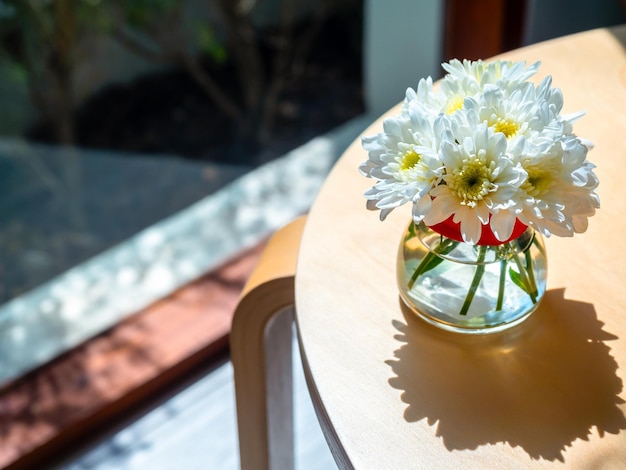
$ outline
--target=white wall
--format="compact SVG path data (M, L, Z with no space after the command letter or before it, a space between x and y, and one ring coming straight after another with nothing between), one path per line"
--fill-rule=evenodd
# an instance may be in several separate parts
M443 47L443 0L365 0L364 25L364 79L365 95L368 112L374 115L378 115L402 100L408 87L416 87L419 79L428 76L439 77L441 73L440 65Z

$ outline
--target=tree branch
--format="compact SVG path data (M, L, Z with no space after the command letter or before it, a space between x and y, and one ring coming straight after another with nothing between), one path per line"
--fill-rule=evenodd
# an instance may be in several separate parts
M261 103L262 92L264 80L263 65L258 45L258 39L247 10L242 9L239 1L233 0L217 0L216 4L225 21L231 43L239 79L243 90L244 99L247 109L256 114Z
M243 119L243 113L239 108L220 88L208 73L205 72L197 58L187 53L183 52L180 56L180 60L190 75L194 80L213 101L230 117L240 121Z
M125 29L117 26L111 34L116 40L130 51L155 63L170 64L178 64L185 68L190 77L195 81L209 98L228 116L238 121L243 120L243 113L232 99L231 100L210 75L204 70L199 61L188 49L182 37L180 25L182 14L180 7L169 12L167 19L169 23L165 29L169 34L162 35L162 29L150 24L145 26L147 36L158 47L152 48L136 38Z

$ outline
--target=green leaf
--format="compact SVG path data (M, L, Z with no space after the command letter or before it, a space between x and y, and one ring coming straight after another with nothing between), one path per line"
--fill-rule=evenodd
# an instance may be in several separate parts
M530 294L519 273L518 273L514 270L511 268L509 268L509 275L514 284L516 285L525 292L530 295Z
M530 296L533 303L537 303L537 289L535 283L534 276L532 272L532 260L529 252L525 252L525 256L527 264L525 267L516 253L512 257L516 264L519 271L515 273L521 285L516 282L512 274L511 276L513 282L520 286L520 288Z
M428 252L426 256L422 260L414 272L408 283L409 290L411 289L418 277L435 268L445 259L441 257L448 254L460 243L447 238L442 238L441 243L432 251Z

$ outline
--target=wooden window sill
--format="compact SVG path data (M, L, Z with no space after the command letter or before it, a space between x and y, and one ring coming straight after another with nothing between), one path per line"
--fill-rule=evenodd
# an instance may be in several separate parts
M187 285L168 297L137 313L108 331L0 390L0 469L39 468L61 453L67 452L85 437L126 414L141 403L169 387L186 374L227 349L231 320L241 289L256 263L264 244L261 244L222 267Z

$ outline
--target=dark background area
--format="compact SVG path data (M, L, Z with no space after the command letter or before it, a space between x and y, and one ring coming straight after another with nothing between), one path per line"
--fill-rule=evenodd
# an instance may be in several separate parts
M315 38L314 44L299 70L290 72L278 98L276 118L272 126L269 138L262 142L254 142L241 135L234 122L217 107L183 69L173 69L154 73L137 78L130 83L109 85L79 106L75 112L76 145L82 148L115 150L140 153L179 155L189 159L232 164L259 164L275 158L315 137L364 112L362 76L362 8L356 8L345 14L328 18ZM239 100L240 87L232 63L217 64L209 59L203 59L202 64L234 100ZM28 134L29 141L54 143L56 138L51 123L39 122ZM274 60L271 49L262 50L268 63ZM305 31L309 24L301 23L295 29ZM268 29L265 33L270 37L272 30Z

